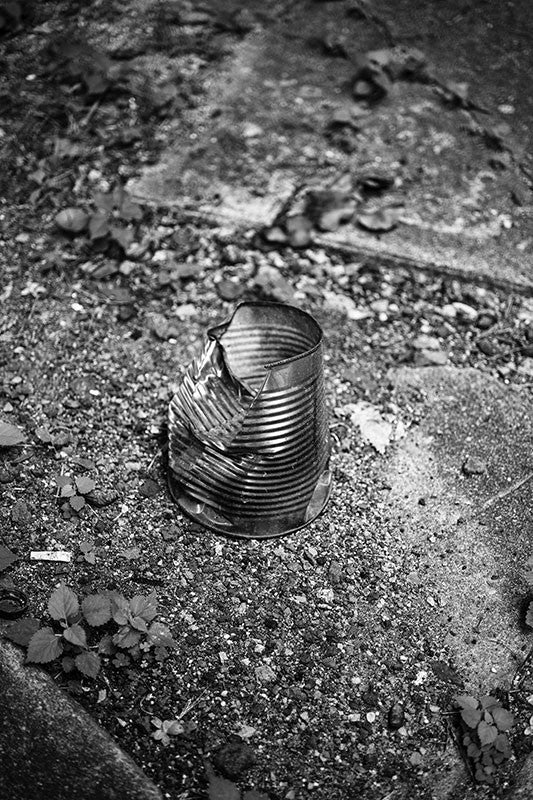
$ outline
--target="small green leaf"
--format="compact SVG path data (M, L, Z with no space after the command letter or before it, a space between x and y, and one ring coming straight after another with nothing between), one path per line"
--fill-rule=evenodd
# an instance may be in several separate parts
M98 653L105 655L114 655L116 651L116 648L112 641L112 637L109 633L103 636L98 645Z
M461 717L465 723L469 728L475 729L481 720L482 713L480 710L469 708L463 708L461 712Z
M85 649L87 647L86 632L79 624L75 624L69 627L68 627L63 630L63 636L65 640L74 645L81 647Z
M129 604L128 600L117 592L110 592L107 596L109 597L111 604L111 612L113 620L120 625L126 625L128 620Z
M64 497L67 498L71 497L75 494L75 490L71 483L69 482L67 483L62 485L60 489L60 497Z
M147 633L147 624L145 620L141 617L134 617L130 615L129 622L134 629L139 631L143 633Z
M89 493L94 490L96 485L95 481L88 477L80 476L75 479L76 486L78 493L83 495Z
M480 704L482 709L486 709L491 710L495 707L500 707L500 703L497 699L490 695L485 695L480 698Z
M92 678L96 678L100 670L101 665L101 661L98 655L89 651L87 651L76 656L75 663L77 669L85 675Z
M162 623L157 622L153 622L150 627L148 633L148 639L155 647L167 647L172 648L177 646L168 626Z
M151 622L157 614L157 596L155 592L153 592L147 596L142 596L138 595L132 598L129 605L130 607L131 614L136 617L142 617L147 622Z
M477 709L479 705L478 702L474 697L466 695L461 695L454 698L455 702L462 708Z
M477 759L480 755L481 754L481 750L479 748L476 744L472 743L467 748L467 755L471 758Z
M86 502L85 497L78 495L74 495L69 498L69 502L74 511L78 512L85 506Z
M510 744L508 737L505 733L499 733L494 742L494 747L501 753L506 757L510 757L511 753L511 749Z
M82 611L89 625L96 627L103 625L111 620L111 603L109 598L98 594L88 595L82 602Z
M126 625L121 628L118 633L114 635L112 640L115 645L121 648L126 649L135 646L141 639L141 633L132 629Z
M497 728L493 725L491 725L482 720L479 724L477 728L477 732L481 746L485 745L492 744L495 740L498 734Z
M63 651L63 647L58 637L55 636L51 628L46 627L39 630L34 633L29 642L26 661L36 663L47 663L52 661L59 657Z
M4 633L5 637L17 644L27 647L31 639L40 627L40 624L38 620L33 618L22 618L11 624L7 628Z
M62 582L57 589L53 592L48 603L48 612L53 620L67 620L67 618L78 613L79 609L79 604L75 593Z
M3 421L0 421L0 447L8 447L17 445L25 441L26 437L22 430L15 426Z
M533 587L533 569L524 573L524 578L529 585Z

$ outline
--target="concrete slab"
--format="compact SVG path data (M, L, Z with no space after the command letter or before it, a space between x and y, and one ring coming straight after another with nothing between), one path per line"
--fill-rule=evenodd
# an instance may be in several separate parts
M168 143L159 163L146 169L129 187L136 196L159 205L177 205L185 212L251 229L270 223L297 187L323 187L344 174L354 179L368 168L380 168L395 176L395 187L387 199L404 205L397 229L377 236L350 223L318 240L369 257L401 260L452 274L528 290L532 289L529 172L526 150L533 107L523 81L517 80L515 62L503 63L509 50L521 57L530 45L526 30L518 40L515 26L503 25L498 4L484 9L483 24L473 35L468 15L461 16L453 1L433 10L440 20L444 44L435 34L426 2L394 4L381 0L369 16L355 14L351 3L305 3L257 20L256 27L234 46L224 64L204 73L204 94L198 108L161 127ZM351 91L355 59L370 49L387 46L391 37L397 45L423 47L436 79L431 83L395 81L386 100L366 110L355 103ZM359 109L350 153L331 139L327 127L337 108ZM471 83L472 99L490 113L444 106L439 90L449 81ZM325 40L345 49L345 58L325 53ZM490 130L505 124L497 144L490 137ZM393 32L387 38L375 19L381 20ZM512 202L511 195L521 195L521 207ZM527 29L529 24L527 12L522 20Z
M2 688L0 699L0 796L6 800L71 800L75 797L85 800L162 800L162 794L133 761L90 717L81 707L70 700L42 670L23 665L21 652L3 639L0 648L0 681Z

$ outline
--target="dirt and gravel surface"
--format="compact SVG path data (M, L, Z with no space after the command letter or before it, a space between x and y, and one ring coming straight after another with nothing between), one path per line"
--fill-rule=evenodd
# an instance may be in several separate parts
M5 197L1 209L1 419L22 428L28 437L25 445L0 450L0 515L3 543L20 557L2 579L27 592L31 615L46 618L46 601L60 580L82 596L111 588L126 595L158 593L159 620L170 626L178 648L159 661L151 654L107 663L96 681L53 668L54 677L109 731L170 799L205 797L207 762L244 789L254 789L275 800L316 798L501 797L513 778L517 760L499 768L496 788L476 787L458 755L449 714L454 694L496 692L517 716L514 748L518 759L528 753L529 677L524 670L520 692L508 696L509 683L487 685L488 675L470 670L442 631L459 625L466 605L439 603L439 562L449 557L438 529L415 541L404 534L430 523L431 495L410 493L408 466L398 455L401 441L381 455L362 439L348 407L364 399L402 424L406 442L417 440L417 430L439 437L439 380L445 380L448 398L457 386L476 385L475 413L513 397L516 429L526 442L533 373L533 304L529 296L399 267L393 269L316 247L269 249L253 230L237 234L233 228L192 222L186 213L151 206L125 213L122 199L104 236L91 236L97 200L158 156L158 129L164 141L165 120L202 103L202 72L244 36L250 22L242 9L224 9L215 20L183 4L138 4L140 42L117 38L109 47L113 61L134 66L135 80L104 70L108 84L101 91L102 69L73 74L74 55L65 47L64 30L107 32L118 25L124 8L95 5L68 11L60 4L24 9L20 22L7 20L1 56L12 69L3 76L2 97L8 104L3 131ZM240 298L293 302L313 314L324 327L326 383L332 423L334 492L325 515L297 534L271 541L233 541L203 530L182 517L168 495L165 470L166 413L173 386L202 343L207 327L228 316ZM457 441L453 412L444 408L441 448L464 484L463 494L486 502L498 494L501 482L484 482L475 436ZM513 670L522 662L529 640L519 621L527 590L519 574L528 556L526 540L514 539L502 563L514 577L504 589L512 627L510 635L496 629L493 638L511 642ZM166 48L185 51L179 92L171 92L167 73L142 81L145 58L158 52L170 5L179 42L166 38ZM97 500L76 512L58 499L56 475L91 476ZM155 720L182 719L186 731L163 742L153 738ZM57 225L56 214L69 206L89 215L78 233ZM31 550L71 551L70 565L29 561ZM404 479L403 527L397 516ZM505 644L490 655L498 666ZM515 464L527 468L527 452ZM83 51L93 68L96 56Z

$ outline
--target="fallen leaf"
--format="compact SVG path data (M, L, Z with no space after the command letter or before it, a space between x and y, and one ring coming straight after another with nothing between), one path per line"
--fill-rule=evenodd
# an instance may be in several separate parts
M387 232L393 229L397 226L401 213L401 209L397 207L386 206L381 208L361 212L356 216L356 220L359 225L366 230L377 233L382 232Z
M17 427L6 422L0 421L0 447L7 447L19 444L25 441L25 433Z
M356 404L349 404L352 424L358 425L363 441L370 443L379 453L384 454L386 447L390 444L393 433L393 428L392 423L384 418L377 407L365 401L360 401Z
M17 556L7 548L1 545L0 546L0 572L1 572L8 568L13 563L18 560L18 556Z
M85 230L89 221L89 218L87 213L81 209L74 207L69 207L61 211L56 215L55 220L56 225L63 231L76 234Z
M40 627L40 624L38 620L33 618L22 618L8 626L4 632L4 635L11 641L22 646L27 647L31 639Z

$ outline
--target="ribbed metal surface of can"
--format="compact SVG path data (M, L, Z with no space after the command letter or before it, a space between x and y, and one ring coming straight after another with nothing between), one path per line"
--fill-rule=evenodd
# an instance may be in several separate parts
M241 303L230 320L209 330L206 344L200 357L194 360L186 372L169 406L169 486L174 499L187 514L205 526L234 536L263 538L281 535L302 527L318 515L328 500L331 482L329 469L330 441L324 383L321 327L309 314L295 307L272 303Z

